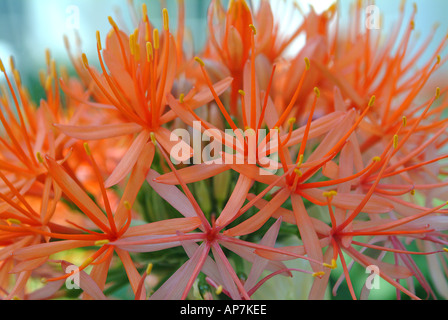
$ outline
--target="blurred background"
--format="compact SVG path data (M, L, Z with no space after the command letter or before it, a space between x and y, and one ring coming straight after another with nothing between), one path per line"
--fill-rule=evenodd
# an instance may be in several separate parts
M64 34L73 39L74 31L78 32L82 40L84 51L88 54L95 51L95 33L98 29L104 36L110 28L107 17L112 16L123 24L127 24L131 30L132 22L132 13L128 6L132 5L140 11L142 0L0 0L0 57L5 61L12 55L15 59L19 70L24 74L29 71L36 72L37 67L43 66L45 61L45 49L49 48L56 59L60 62L68 61L64 46L63 39ZM448 29L448 21L444 15L448 10L448 0L416 0L418 11L416 22L416 28L423 36L432 31L433 24L438 22L442 25L432 44L437 45ZM200 48L206 37L206 14L210 0L186 0L187 25L193 33L196 48ZM349 0L288 0L284 1L272 0L273 8L277 10L279 15L289 15L292 2L297 2L305 13L311 4L317 12L321 12L330 6L334 1L340 1L343 16L348 14L348 6L355 1ZM375 2L385 19L382 28L387 28L387 24L393 22L397 17L401 0L380 0ZM161 6L167 6L174 24L177 0L147 1L150 16L156 23L160 21ZM301 17L298 13L293 19L281 19L285 21L294 21L300 23ZM407 1L406 6L408 15L412 10L413 2ZM292 30L291 26L284 26L285 30ZM252 0L255 7L259 0ZM223 4L229 1L223 0Z

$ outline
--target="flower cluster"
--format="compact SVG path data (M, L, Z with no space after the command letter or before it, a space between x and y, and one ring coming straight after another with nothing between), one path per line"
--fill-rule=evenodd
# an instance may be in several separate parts
M419 47L414 36L416 6L409 20L405 19L405 6L399 7L399 20L388 31L362 28L363 1L356 1L347 29L335 4L320 14L294 7L304 21L287 35L281 32L282 17L275 16L269 1L263 0L255 7L243 0L231 0L226 8L217 0L208 5L208 39L201 52L193 52L185 23L185 1L179 0L175 32L166 9L161 12L163 24L160 29L149 19L146 5L135 11L134 32L128 33L109 16L111 29L105 38L97 31L97 57L74 53L68 37L64 41L76 75L59 68L47 50L47 68L39 74L46 96L36 106L24 85L12 59L9 73L0 59L0 68L6 81L0 100L0 298L5 299L47 299L70 295L66 284L74 282L83 291L82 299L109 299L123 286L129 285L134 299L249 299L268 282L280 277L308 277L312 286L292 288L314 299L324 299L328 289L345 289L353 299L368 299L370 291L369 283L359 285L350 278L355 265L378 271L378 276L396 289L397 298L408 297L413 299L448 297L447 251L448 243L447 173L448 85L436 73L448 59L443 56L448 37L444 37L435 52L427 52L432 35ZM287 49L301 36L306 42L297 53ZM287 261L302 261L303 269L287 267ZM283 238L293 237L298 245L284 245ZM430 87L434 77L441 87ZM340 278L332 275L340 269Z

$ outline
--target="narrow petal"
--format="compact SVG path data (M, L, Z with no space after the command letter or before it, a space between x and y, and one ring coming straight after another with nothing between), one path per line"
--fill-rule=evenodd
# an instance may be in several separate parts
M140 125L132 123L124 123L122 124L103 125L95 126L73 126L69 125L55 124L55 128L56 127L61 130L64 134L68 136L76 139L88 141L99 140L118 137L134 134L143 130Z
M130 173L137 162L140 155L144 147L148 141L150 137L150 131L142 131L134 141L122 159L105 183L105 187L109 188L119 183Z

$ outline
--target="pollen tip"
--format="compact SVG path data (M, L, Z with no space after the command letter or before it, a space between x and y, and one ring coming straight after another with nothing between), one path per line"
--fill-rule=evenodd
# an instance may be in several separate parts
M87 57L85 53L83 53L82 56L82 60L83 62L85 67L87 68L89 67L89 63Z
M165 7L163 10L163 22L164 30L168 31L169 29L169 16L168 11Z
M376 96L372 96L368 104L369 107L373 107L374 104L376 100Z
M305 60L306 68L307 72L309 69L310 71L311 65L309 58L306 57Z
M37 152L36 155L36 157L39 163L42 163L40 164L44 163L44 160L40 152Z
M153 31L153 35L154 49L157 50L159 49L160 45L160 40L159 31L156 27Z
M179 98L179 101L182 105L184 102L185 94L182 93Z
M393 143L394 149L397 149L398 147L398 143L399 137L398 135L394 135Z
M317 98L320 98L321 94L319 89L316 87L315 86L314 91L315 93Z
M311 275L315 278L317 278L315 277L322 278L325 274L325 272L316 272Z
M440 93L441 91L439 87L437 87L436 90L436 94L435 98L438 99L440 97Z
M291 125L295 124L297 120L295 117L291 117L288 121L288 124ZM303 155L302 156L303 158Z
M98 50L100 51L102 50L102 46L101 42L100 31L98 30L96 31L96 35Z
M252 24L249 25L249 26L253 32L254 35L257 35L257 31L256 27Z
M157 142L155 134L152 132L151 131L150 136L151 140L154 145L156 146L157 144Z
M100 240L95 242L95 246L103 246L108 244L111 242L108 240Z
M90 156L92 155L91 150L88 143L87 142L83 144L85 150L87 155Z
M1 72L5 72L5 68L3 63L1 59L0 60L0 70Z
M220 295L223 291L223 287L221 284L216 290L216 292L215 290L216 295Z
M198 57L195 57L194 60L199 63L203 68L205 65L204 61Z
M448 253L448 248L443 248L443 252L444 251Z
M153 268L153 264L151 263L149 263L146 270L146 275L150 275L151 273Z
M238 91L241 96L245 96L246 95L245 92L246 91L240 90Z
M11 225L13 224L20 225L23 223L19 220L17 219L7 219L6 221Z
M404 128L405 127L407 126L407 117L405 116L403 116L402 120L404 121L402 123Z
M124 206L127 210L131 210L132 207L131 206L129 202L128 201L124 201Z
M118 29L118 27L116 23L112 17L110 16L109 15L108 20L109 22L114 29Z

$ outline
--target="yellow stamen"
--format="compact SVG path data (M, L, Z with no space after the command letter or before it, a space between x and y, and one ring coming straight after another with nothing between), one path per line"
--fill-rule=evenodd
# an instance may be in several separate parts
M168 11L165 7L163 10L163 22L164 30L168 31L169 29L169 18Z
M407 125L407 118L405 115L403 118L403 127L406 127Z
M302 163L303 165L304 156L302 153L299 157L299 163L298 161L297 166L298 168L301 167Z
M95 246L101 246L109 244L111 242L108 240L101 240L96 242L95 241Z
M155 146L157 145L157 141L154 133L152 132L151 131L150 136L152 142Z
M151 42L147 42L146 44L147 58L148 62L149 62L153 61L154 57L153 47Z
M448 248L446 248L442 249L446 252L448 252Z
M118 27L116 23L110 15L108 18L108 20L109 22L114 29L118 29Z
M412 192L410 192L412 196L415 196L416 192L414 189L412 190L410 191Z
M84 52L82 55L82 60L86 68L90 67L89 66L88 60L86 55Z
M160 48L160 40L159 31L158 29L154 29L153 34L154 49L157 50Z
M371 160L374 162L380 162L381 161L381 157L377 157L379 156L375 157Z
M43 164L44 162L44 160L40 152L36 152L38 153L36 155L38 162Z
M302 177L303 174L300 169L295 169L294 172L298 177Z
M204 61L198 57L195 57L194 60L199 63L203 68L205 65Z
M291 125L295 124L297 120L295 117L291 117L288 121L288 124Z
M99 50L101 51L102 49L101 40L100 33L97 29L96 33L96 37L97 41L98 49Z
M393 143L394 149L397 149L398 147L398 142L399 138L398 135L395 135L394 137L394 141Z
M179 98L179 101L182 105L184 102L185 94L182 93Z
M3 63L1 59L0 60L0 70L1 72L5 72L5 68Z
M326 267L333 270L337 268L337 264L335 259L332 259L331 264L325 264L327 263L322 264L325 266L323 267Z
M132 207L131 206L129 202L128 201L124 201L124 205L127 210L131 210Z
M320 94L321 96L320 91L316 86L314 89L315 95L316 93L317 98L320 98Z
M45 50L46 64L49 65L50 65L51 58L51 54L49 49L48 48Z
M94 258L90 257L79 267L79 269L83 269L90 265L94 260Z
M220 295L223 291L223 287L221 284L216 290L216 292L215 290L216 295Z
M322 277L325 275L325 272L315 272L317 273L313 273L312 276L316 278L317 277L321 278Z
M310 70L311 64L309 58L306 57L305 59L306 69L307 71Z
M91 150L88 144L89 143L84 143L84 145L83 145L86 152L88 156L91 156L92 155Z
M440 96L440 89L438 86L436 89L436 94L435 98L438 99Z
M151 263L149 264L148 265L146 270L146 274L149 275L151 274L153 268L153 264Z
M256 34L257 36L257 31L256 27L252 24L249 25L249 26L252 30L255 36Z
M338 193L335 191L328 191L330 192L325 192L324 191L323 196L327 198L331 198L335 196L337 196Z
M11 224L21 225L22 223L20 220L16 219L8 219L6 220L9 224L13 225Z
M376 98L376 96L372 96L369 102L368 107L372 107L374 105Z
M242 90L240 90L238 91L241 96L245 96L245 92Z

